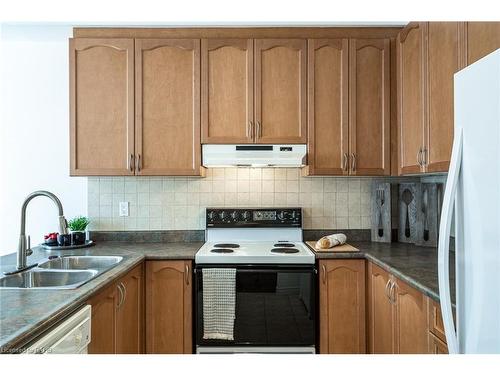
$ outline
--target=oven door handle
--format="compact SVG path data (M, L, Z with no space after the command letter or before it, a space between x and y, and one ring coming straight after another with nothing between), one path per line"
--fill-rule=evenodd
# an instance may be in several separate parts
M242 269L236 268L236 273L280 273L284 272L289 273L313 273L317 274L317 269L315 268L293 269L279 268L281 269L260 269L256 268L248 269ZM200 270L214 268L218 268L216 267L199 267L201 268L196 268L192 271L197 274L197 270Z

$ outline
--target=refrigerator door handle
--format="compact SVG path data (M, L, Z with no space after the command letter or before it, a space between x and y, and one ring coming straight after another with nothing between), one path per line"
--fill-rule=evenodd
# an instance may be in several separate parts
M450 293L449 272L449 241L453 211L453 204L455 200L458 182L462 161L463 133L462 129L455 129L459 131L455 136L453 144L451 160L443 200L439 232L438 255L438 275L440 303L449 354L459 354L458 340L454 324Z

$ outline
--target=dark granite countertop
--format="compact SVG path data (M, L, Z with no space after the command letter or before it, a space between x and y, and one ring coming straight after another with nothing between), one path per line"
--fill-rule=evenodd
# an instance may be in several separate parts
M161 243L139 243L129 244L121 242L100 242L96 246L79 250L47 251L40 248L34 248L34 253L28 258L30 263L41 262L51 255L119 255L124 257L123 261L110 270L80 287L72 290L0 289L0 353L7 352L12 348L19 348L71 313L82 305L88 298L106 285L124 275L132 268L145 259L193 259L196 252L201 246L203 242ZM0 272L14 269L16 261L16 253L0 257Z
M50 251L35 247L33 255L29 257L29 262L40 262L52 255L120 255L125 258L120 264L93 280L76 289L70 290L10 290L0 289L0 352L7 352L12 348L19 348L77 309L91 296L108 284L127 273L133 267L145 259L194 259L195 252L202 246L202 242L151 243L131 243L103 241L90 248L80 250ZM316 253L317 259L340 258L366 258L435 300L439 300L437 266L437 248L419 247L411 244L359 242L349 242L361 251L358 253ZM15 267L16 253L0 257L0 273ZM454 283L454 263L450 267L451 282ZM452 300L454 301L454 288L452 284Z
M421 292L439 302L438 271L438 257L437 248L423 247L405 243L348 242L353 246L359 249L360 253L316 253L316 259L341 258L365 258L396 276ZM450 257L450 269L451 295L453 305L455 301L455 294L454 281L455 272L454 257Z

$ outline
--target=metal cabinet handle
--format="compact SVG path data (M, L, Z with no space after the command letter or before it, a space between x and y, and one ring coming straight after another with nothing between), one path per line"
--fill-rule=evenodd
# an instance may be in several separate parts
M324 264L322 266L322 280L323 284L326 284L326 268Z
M420 148L417 153L417 162L419 166L422 166L421 161L421 148Z
M130 172L133 172L134 166L134 155L132 154L130 154L129 164L128 169L129 167Z
M138 154L137 159L137 164L136 168L139 173L141 170L141 156L142 155Z
M342 157L342 170L347 171L348 165L348 154L346 153L344 153Z
M246 137L249 139L253 138L252 137L252 130L253 126L252 121L248 121L248 123L246 129Z
M395 291L396 282L394 281L392 281L392 284L389 290L389 294L391 303L394 304L396 303L396 299L394 291Z
M428 165L427 164L427 149L424 147L422 150L422 166Z
M185 266L185 277L186 285L189 285L189 266L187 263Z
M124 304L126 300L127 294L126 286L125 286L122 281L120 284L122 288L123 292L123 298L122 305Z
M120 309L122 305L124 298L124 290L123 292L121 285L122 285L121 283L117 285L118 290L120 294L120 296L119 301L117 305L117 309Z
M355 172L356 170L356 154L354 153L351 154L352 160L352 164L351 168L352 172Z
M256 123L256 139L261 137L262 135L261 123L258 120Z
M391 284L391 279L388 279L388 280L385 287L385 293L386 297L390 300L389 292L388 292L390 284Z

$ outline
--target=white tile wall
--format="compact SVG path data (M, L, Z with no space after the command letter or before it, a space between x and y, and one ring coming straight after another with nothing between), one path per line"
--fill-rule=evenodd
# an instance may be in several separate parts
M88 214L91 220L91 230L146 230L205 229L205 207L250 206L254 207L273 206L301 206L304 211L304 228L309 229L370 229L370 190L371 178L321 177L302 177L298 168L215 168L207 170L206 178L160 177L89 177L88 182ZM129 201L129 217L118 217L120 201Z

